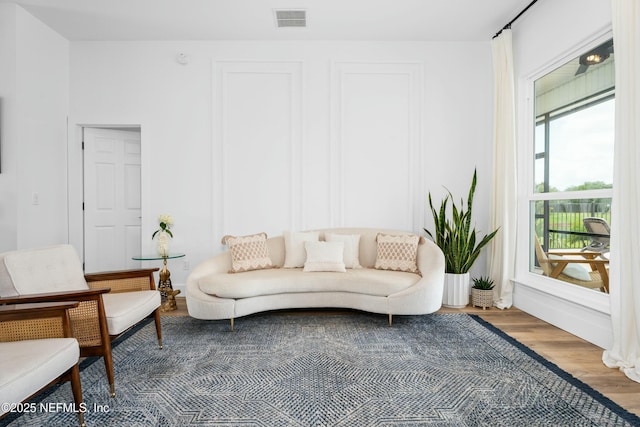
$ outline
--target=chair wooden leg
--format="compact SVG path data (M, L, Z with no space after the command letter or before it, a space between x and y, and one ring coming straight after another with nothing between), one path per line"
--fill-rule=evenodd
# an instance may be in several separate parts
M86 427L84 416L84 409L82 404L83 402L81 382L78 363L70 369L70 379L71 385L74 401L78 416L78 419L80 427Z
M110 396L115 398L115 378L114 373L112 353L111 348L110 341L107 340L107 342L102 344L103 356L105 366L110 389Z
M115 379L113 365L111 342L111 337L109 335L103 301L101 297L98 301L98 312L99 324L101 339L100 351L104 360L108 380L110 389L110 396L115 398Z
M160 312L160 308L157 308L154 312L154 316L156 331L158 341L159 349L163 349L162 332L161 325Z

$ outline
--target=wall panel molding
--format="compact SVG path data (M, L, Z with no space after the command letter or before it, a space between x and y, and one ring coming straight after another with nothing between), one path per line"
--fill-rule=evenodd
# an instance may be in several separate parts
M302 84L303 63L299 61L213 61L212 128L213 155L212 164L214 170L212 174L214 236L230 233L247 233L265 231L270 235L280 234L283 229L296 229L302 224L302 186L303 130ZM256 204L251 213L244 210L253 199ZM268 203L267 198L276 196L281 198ZM269 180L273 180L273 188L268 192ZM253 221L241 221L245 217L253 216Z
M424 197L421 193L423 178L422 128L423 120L423 64L419 62L369 62L333 61L331 65L331 107L330 180L332 226L353 226L359 217L368 217L368 226L383 226L418 231L423 227ZM351 203L358 188L362 189L361 208ZM354 173L355 169L363 171L367 176L361 177ZM394 182L398 187L392 188Z

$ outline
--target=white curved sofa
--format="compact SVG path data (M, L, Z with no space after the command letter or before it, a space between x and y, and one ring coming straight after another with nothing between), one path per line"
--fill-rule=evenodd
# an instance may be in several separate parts
M443 294L445 263L441 250L431 241L421 238L417 253L417 264L420 274L374 269L377 253L377 233L392 234L410 234L401 231L359 228L318 229L322 241L326 233L360 235L359 254L360 269L349 269L345 272L303 272L301 268L283 268L285 257L285 245L283 235L267 239L269 255L276 268L235 273L229 273L232 262L228 251L212 257L199 264L188 276L186 286L186 301L189 315L195 318L207 320L230 319L232 331L235 318L263 311L293 308L318 308L322 307L349 308L388 315L390 325L393 315L416 315L433 313L441 307Z

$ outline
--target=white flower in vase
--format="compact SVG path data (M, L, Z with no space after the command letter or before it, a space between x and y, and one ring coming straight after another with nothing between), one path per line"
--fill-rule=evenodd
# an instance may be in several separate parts
M158 235L157 242L157 246L158 254L163 257L167 257L169 254L169 246L170 238L173 238L173 234L170 229L170 228L174 223L172 216L167 214L163 214L158 217L159 227L161 227L152 234L152 239L155 239Z

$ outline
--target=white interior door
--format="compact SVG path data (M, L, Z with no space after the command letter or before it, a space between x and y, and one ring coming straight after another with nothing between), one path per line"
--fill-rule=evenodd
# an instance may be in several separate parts
M85 272L110 271L140 267L140 262L131 260L133 256L140 255L141 243L141 142L140 131L118 130L91 128L85 128L83 141L84 183L84 246Z

